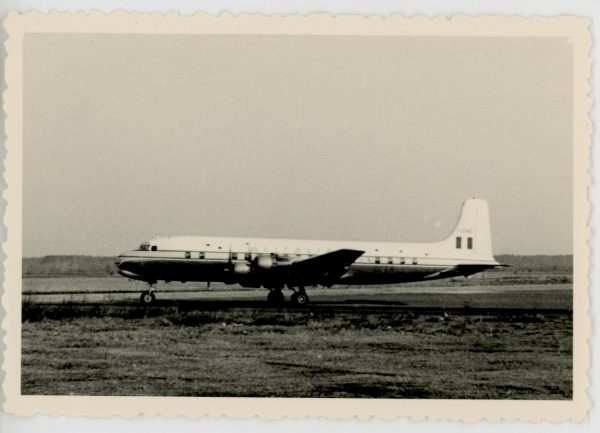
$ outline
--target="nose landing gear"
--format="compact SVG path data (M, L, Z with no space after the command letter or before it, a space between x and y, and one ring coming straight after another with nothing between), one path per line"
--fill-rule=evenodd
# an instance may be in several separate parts
M156 297L154 293L154 289L153 285L156 283L149 283L149 289L141 294L140 299L140 303L143 305L150 305L156 302Z
M155 302L156 298L153 292L151 291L146 291L141 294L140 299L140 303L144 305L149 305Z

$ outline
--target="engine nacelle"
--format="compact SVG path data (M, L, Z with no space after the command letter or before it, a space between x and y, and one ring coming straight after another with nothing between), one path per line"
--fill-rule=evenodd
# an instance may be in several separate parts
M272 255L260 255L255 258L253 265L260 270L267 270L272 268L276 266L276 262Z
M233 271L235 275L242 276L249 275L251 272L251 268L249 264L247 263L236 263L234 266Z
M233 269L233 281L239 284L243 287L259 288L261 285L260 281L256 279L255 275L253 275L253 268L250 263L244 262L239 262L234 264Z

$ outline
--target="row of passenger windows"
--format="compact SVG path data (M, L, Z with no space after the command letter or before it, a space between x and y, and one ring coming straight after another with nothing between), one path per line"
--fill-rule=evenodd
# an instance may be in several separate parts
M392 257L385 257L379 256L375 257L371 256L363 256L358 259L357 263L391 264L398 264L400 265L411 264L415 265L419 263L417 258ZM232 259L243 260L250 262L256 255L256 252L253 258L253 253L247 252L245 253L232 253ZM205 252L192 253L191 251L186 251L184 254L184 258L189 259L193 258L204 259L207 257ZM157 251L157 245L142 244L139 250L146 251ZM304 257L307 258L311 255L293 254L288 254L288 257L293 258L300 258ZM472 248L472 239L469 237L468 244L468 248ZM460 238L457 238L457 248L460 248Z
M393 264L398 264L402 265L407 264L411 264L415 265L419 263L417 258L391 257L375 257L363 256L358 259L357 263ZM251 261L253 257L252 253L233 253L231 258L239 260ZM154 245L142 244L139 249L143 251L157 251L157 246ZM203 259L207 258L205 252L198 252L198 255L194 254L194 258ZM462 237L456 237L456 248L460 249L462 245ZM467 249L473 249L473 240L470 236L467 240ZM293 254L289 254L288 257L294 258L303 257L309 258L309 255ZM186 259L192 258L192 252L187 251L183 254Z
M145 243L139 246L139 251L157 251L157 246ZM237 253L238 260L251 260L251 253ZM455 240L456 242L456 249L462 249L462 237L458 236ZM466 249L473 249L473 238L468 236ZM375 263L384 263L380 257L375 258ZM191 253L186 251L185 256L187 258L191 258ZM200 257L198 257L202 259L206 256L204 252L200 252ZM295 257L293 256L300 257L303 255L302 254L292 254L288 256ZM401 262L400 264L405 264L405 260L409 259L400 258ZM391 257L387 259L389 264L393 264ZM414 258L413 261L417 261ZM220 245L218 248L221 249Z
M390 257L380 257L367 256L365 257L360 257L356 263L393 264L406 265L410 264L417 265L418 263L418 258ZM251 253L233 253L231 258L235 260L244 260L250 262L256 256ZM183 256L187 259L195 258L202 259L206 259L206 253L204 252L193 253L189 251L186 251ZM287 256L291 258L309 257L309 255L292 254Z
M253 257L251 253L234 253L230 255L232 259L251 261ZM194 258L205 259L206 257L206 253L204 252L198 252L196 257L196 253L194 253ZM192 252L188 251L186 251L183 256L187 259L192 258ZM217 253L220 254L224 254L221 252ZM212 252L210 253L214 253L216 252Z
M256 255L261 253L254 251L253 253L249 252L245 253L232 253L232 258L237 257L238 260L245 260L249 261L253 259L252 254ZM137 249L140 251L156 251L158 250L157 246L144 243ZM375 257L375 263L385 263L386 259L389 264L393 264L392 257L387 258ZM307 258L313 254L293 254L283 253L290 258L306 257ZM396 264L403 264L408 263L410 259L404 258L393 258L401 261ZM456 248L461 248L461 237L456 237ZM472 238L468 238L468 248L472 250ZM199 259L205 259L205 252L199 252ZM192 256L191 252L185 252L185 258L191 258ZM411 260L416 261L416 258ZM373 260L373 257L369 258ZM220 245L218 248L221 249Z
M461 249L462 247L462 237L456 237L456 247L457 249ZM467 249L473 249L473 239L472 237L468 237L467 240Z
M384 264L398 264L402 265L407 264L414 264L414 265L418 264L417 258L392 257L366 257L365 259L367 263Z

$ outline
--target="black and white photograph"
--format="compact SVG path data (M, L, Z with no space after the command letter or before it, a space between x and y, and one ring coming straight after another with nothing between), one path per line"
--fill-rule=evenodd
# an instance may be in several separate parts
M303 398L317 406L330 400L379 402L402 401L560 402L585 407L576 339L587 331L577 325L578 299L587 300L585 226L586 143L581 114L586 102L580 77L590 65L578 63L587 45L585 21L567 17L563 28L550 18L534 25L506 18L506 31L493 33L498 22L465 18L443 24L449 31L390 31L390 22L328 26L328 32L286 28L284 16L270 20L279 31L250 31L244 17L225 16L222 32L215 17L196 27L184 18L169 18L182 29L165 31L160 17L135 16L140 29L97 31L133 17L39 16L41 30L23 30L19 44L22 70L20 96L21 130L13 157L22 162L20 199L16 199L20 236L12 272L19 272L19 376L13 379L20 396L211 397L275 398L301 413L302 403L284 403L287 398ZM13 16L7 28L22 26L27 17ZM45 30L63 18L67 31ZM419 28L419 21L406 20L406 28ZM83 29L69 30L76 20Z

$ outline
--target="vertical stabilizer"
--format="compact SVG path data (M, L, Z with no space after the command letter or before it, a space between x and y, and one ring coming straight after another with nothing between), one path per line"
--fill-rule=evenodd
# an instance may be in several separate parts
M454 255L468 257L475 259L486 259L493 260L488 204L485 200L474 198L466 200L463 204L461 212L457 223L451 234L443 243L444 247L454 251Z

